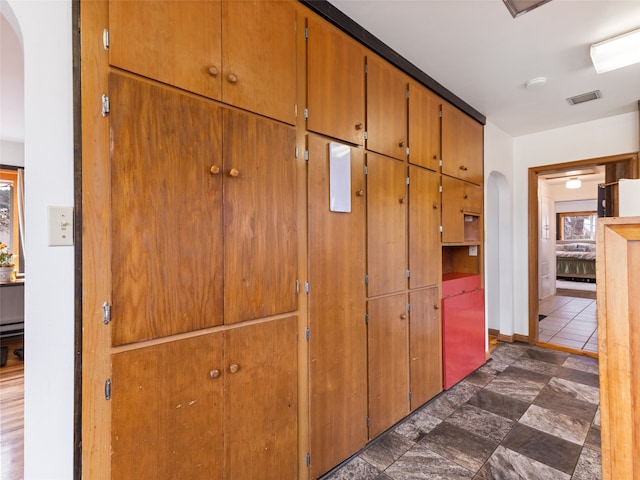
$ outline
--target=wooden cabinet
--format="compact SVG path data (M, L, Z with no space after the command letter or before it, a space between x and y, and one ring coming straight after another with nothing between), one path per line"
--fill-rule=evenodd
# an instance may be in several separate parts
M483 126L467 115L447 102L442 103L442 174L458 178L479 185L483 185Z
M440 221L440 194L439 190L440 176L434 172L416 166L410 165L409 170L409 268L410 274L408 286L412 289L439 284L440 278L440 235L439 231Z
M401 160L406 160L408 143L407 138L407 105L408 77L391 65L374 55L367 55L366 93L367 111L367 138L366 145L369 150Z
M109 58L111 65L245 109L292 124L296 121L296 12L293 2L265 1L215 1L171 2L159 0L139 1L109 1Z
M293 128L258 117L221 108L209 101L190 96L173 89L114 73L110 78L112 148L111 152L113 317L119 319L112 324L113 345L119 345L288 312L296 310L297 247L295 177L295 134Z
M408 414L410 410L409 397L409 324L406 293L368 300L368 372L369 394L369 415L370 419L369 434L370 440L378 435Z
M353 144L364 145L365 109L365 77L364 73L365 51L363 47L336 28L312 15L308 19L307 62L308 130L326 135Z
M465 242L478 243L482 240L482 228L483 187L442 175L442 243L461 243Z
M317 478L365 446L367 440L367 337L365 319L365 204L364 151L351 147L351 213L331 212L329 208L329 141L314 135L308 135L309 160L308 165L309 312L308 320L309 336L308 347L309 369L309 432L310 478Z
M281 319L117 353L112 356L111 400L112 422L112 478L147 478L162 479L185 478L207 478L226 479L249 478L280 479L297 477L297 316Z
M408 134L410 151L408 159L411 164L418 165L436 171L440 171L441 147L441 134L440 117L442 100L435 94L414 82L409 82L408 114Z
M637 400L640 396L640 311L637 306L640 295L640 217L615 217L598 219L596 243L598 339L602 444L602 478L606 480L625 478L637 478L640 472L639 458L640 446L637 439L640 432L640 414Z
M406 256L407 234L407 203L406 164L393 159L368 152L367 157L367 268L368 286L367 293L369 297L401 291L407 287L407 269Z
M442 358L442 332L441 328L439 287L432 287L409 292L410 314L410 375L411 409L413 411L442 391L443 383Z

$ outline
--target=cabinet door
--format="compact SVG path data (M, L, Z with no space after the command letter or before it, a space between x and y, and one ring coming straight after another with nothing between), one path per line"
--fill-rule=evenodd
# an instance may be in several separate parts
M211 173L211 167L221 166L221 109L212 103L169 88L113 73L110 77L111 177L112 200L111 225L113 318L118 318L111 326L113 344L118 345L200 329L222 324L223 291L222 286L222 176Z
M443 228L442 237L442 243L452 243L470 241L477 241L481 240L480 221L482 213L483 186L470 184L461 180L442 175L442 224Z
M329 24L311 16L308 20L307 60L308 119L307 124L308 130L324 134L354 144L363 145L364 139L365 111L364 48L345 34Z
M293 128L256 116L234 111L224 111L224 230L224 307L225 323L229 324L294 311L297 307L296 287L297 271L297 254L295 132Z
M365 311L365 199L364 162L364 155L361 149L351 148L351 213L331 212L329 208L329 142L311 134L308 139L309 154L308 171L309 272L310 293L308 298L309 306L309 410L310 478L316 478L364 447L367 440L367 367Z
M409 122L408 126L409 132L409 145L410 149L409 162L436 171L440 170L441 147L440 122L441 100L438 96L418 84L409 83L409 99L408 104Z
M150 478L157 479L187 479L222 478L223 460L223 374L223 334L210 334L201 336L118 353L112 356L112 376L111 419L112 423L111 466L111 478L118 479Z
M479 185L483 183L483 126L479 123L458 109L444 101L442 108L442 173L468 181Z
M441 277L440 272L440 196L439 190L440 176L434 172L415 166L409 166L409 173L410 182L409 187L409 264L410 276L409 281L411 289L432 285L437 285Z
M368 297L402 291L407 286L406 238L407 198L406 165L396 160L375 154L369 153L367 157L367 249Z
M407 77L390 64L375 56L369 55L367 59L367 126L367 149L402 160L406 160L407 138Z
M369 389L369 414L370 418L369 437L371 439L377 436L409 413L409 325L405 293L368 301L368 367Z
M297 457L297 377L297 316L291 316L286 318L225 331L225 395L224 427L225 437L225 479L247 479L256 478L277 480L298 478Z
M149 0L145 1L133 0L109 1L109 59L111 65L215 99L221 99L221 10L220 1L179 1Z
M292 124L296 122L296 16L294 2L254 0L222 1L222 29L223 47L222 88L223 102Z
M442 371L442 344L440 310L440 302L437 286L431 288L410 292L409 296L411 308L410 315L410 370L411 406L412 411L419 407L442 391L443 384Z

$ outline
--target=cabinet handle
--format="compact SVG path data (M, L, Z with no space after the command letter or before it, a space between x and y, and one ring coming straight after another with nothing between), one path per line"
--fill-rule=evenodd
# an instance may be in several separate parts
M360 122L355 125L356 130L362 130L364 125L362 125L364 124Z
M231 177L238 177L239 175L239 171L237 169L233 168L229 170L228 175Z
M399 200L400 205L401 204L405 204L406 202L406 201L405 197L401 197Z
M466 166L462 165L459 168L461 169L459 170L466 171L469 169Z
M227 78L228 81L233 84L237 83L238 79L238 77L234 74L232 73L228 75Z
M229 372L233 374L238 372L239 368L239 365L237 364L230 364L228 368Z
M364 195L364 191L363 190L359 190L357 191L356 192L356 196L360 197Z
M437 202L434 202L433 205L433 209L438 209L438 205Z
M463 197L463 199L468 199L468 195L466 194L464 194Z
M407 318L407 314L401 314L400 317L401 320L406 320Z
M213 174L215 175L219 173L221 168L216 165L212 165L210 169L211 174Z
M221 374L220 370L216 369L214 369L209 372L209 375L211 379L215 379L219 378Z
M213 65L210 65L208 69L209 74L213 77L217 77L219 72L217 68Z
M439 306L436 304L434 304L434 310L439 310Z
M437 154L433 156L434 161L435 160L439 160L439 156Z
M405 142L404 141L400 141L399 143L399 147L403 147L405 146Z

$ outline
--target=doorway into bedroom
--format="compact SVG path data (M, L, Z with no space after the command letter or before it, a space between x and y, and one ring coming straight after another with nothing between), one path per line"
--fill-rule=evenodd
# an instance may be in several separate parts
M638 160L635 154L601 158L533 168L529 172L529 231L534 234L529 237L530 340L539 345L596 356L598 348L595 257L596 243L595 234L598 216L617 216L617 183L620 178L635 178L638 174Z

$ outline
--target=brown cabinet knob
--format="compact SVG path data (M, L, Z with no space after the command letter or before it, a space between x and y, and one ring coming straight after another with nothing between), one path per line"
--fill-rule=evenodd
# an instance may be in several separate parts
M437 202L434 202L433 205L433 209L438 209L438 205Z
M407 318L407 314L401 314L400 317L401 320L406 320Z
M238 79L238 77L234 74L232 73L228 75L227 78L228 81L233 84L237 83Z
M216 166L218 165L212 165L210 169L211 174L217 175L216 174L220 173L220 167Z
M439 160L439 156L437 154L433 156L434 161L435 160Z
M356 191L356 196L359 196L360 197L364 195L364 191L363 190L360 190Z
M462 165L459 168L461 169L459 170L466 171L469 169L466 166Z
M401 204L405 204L406 203L406 199L405 197L401 197L399 200L400 205Z
M404 141L400 141L399 143L399 147L403 147L405 146L405 142Z
M360 122L355 125L356 130L362 130L364 126L363 123Z
M228 175L231 177L238 177L239 175L239 171L237 169L233 168L229 170Z
M209 372L209 375L211 379L215 379L219 378L221 374L220 370L216 369L214 369Z
M230 364L228 368L229 372L233 374L238 372L239 368L239 365L237 364Z
M213 77L217 77L219 72L215 65L210 65L208 69L208 73Z
M468 195L466 194L464 194L463 197L463 199L468 199Z
M433 310L439 310L439 306L438 304L434 304L433 308L435 309Z

